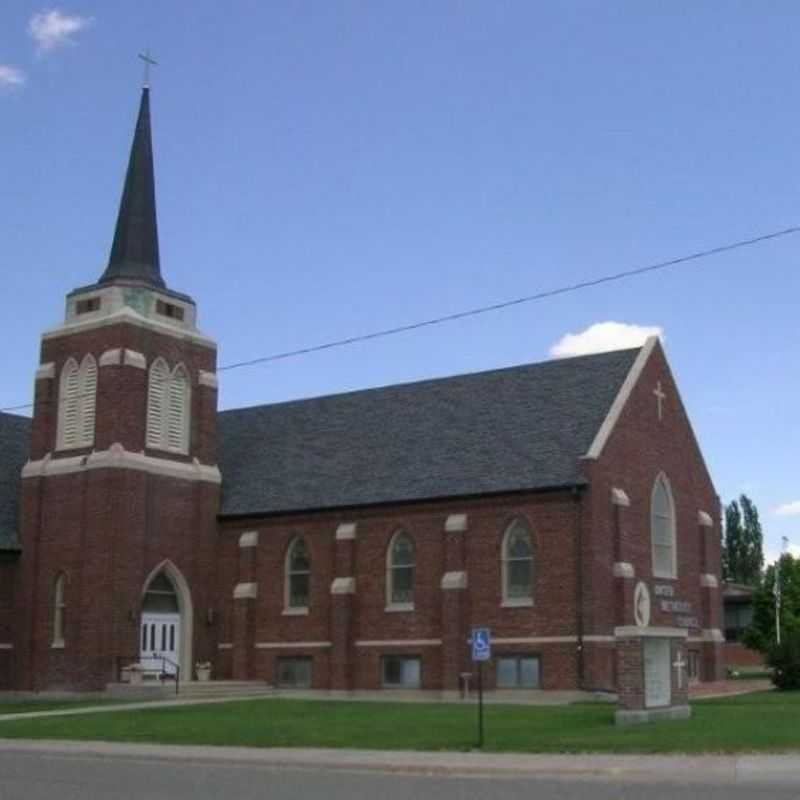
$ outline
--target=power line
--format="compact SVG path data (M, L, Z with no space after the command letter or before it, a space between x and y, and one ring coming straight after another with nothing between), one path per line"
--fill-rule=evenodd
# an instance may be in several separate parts
M768 241L800 233L800 226L793 226L776 231L695 252L675 258L544 291L404 325L380 330L297 349L263 356L218 367L218 373L292 358L439 325L458 320L481 315L586 289L674 267L716 255L759 244ZM28 403L2 408L0 412L11 412L32 408L34 404Z
M700 251L684 256L549 290L430 319L298 349L256 358L218 367L218 372L236 369L290 358L411 331L484 314L605 284L680 265L688 262L731 251L800 232L800 226L795 226L763 235Z

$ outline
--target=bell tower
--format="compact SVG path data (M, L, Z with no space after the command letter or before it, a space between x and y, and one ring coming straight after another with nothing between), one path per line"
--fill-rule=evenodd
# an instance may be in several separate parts
M216 453L217 378L215 342L199 331L193 298L169 288L162 277L159 253L149 87L142 90L133 140L108 264L96 282L68 293L63 324L43 335L36 384L30 460L23 470L21 529L23 597L27 598L17 649L17 684L24 689L57 686L100 688L119 679L121 665L135 661L141 652L141 610L152 581L171 582L180 612L180 641L170 650L186 678L195 659L211 660L215 649L212 602L220 479Z

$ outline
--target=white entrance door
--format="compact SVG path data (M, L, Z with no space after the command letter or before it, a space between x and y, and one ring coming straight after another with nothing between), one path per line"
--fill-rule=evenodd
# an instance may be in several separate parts
M162 670L169 674L175 674L179 663L180 623L180 615L168 613L143 613L142 618L140 640L140 660L145 669Z

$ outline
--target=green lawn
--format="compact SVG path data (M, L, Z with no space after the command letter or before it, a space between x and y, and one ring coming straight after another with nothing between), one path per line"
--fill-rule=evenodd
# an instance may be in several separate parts
M268 747L313 747L426 750L466 750L474 746L476 707L446 704L317 701L268 699L227 703L0 722L0 737ZM603 752L632 753L787 751L800 749L800 693L788 694L769 692L694 703L692 720L656 723L619 729L613 725L613 705L586 704L558 707L486 706L486 751L530 752Z
M251 747L349 747L388 750L469 750L475 737L476 708L471 706L430 703L388 703L270 699L214 704L0 722L0 737L44 739L74 739L177 744L237 745ZM486 706L486 750L502 752L587 752L646 753L782 751L800 750L800 694L764 693L693 703L693 719L679 722L664 722L619 729L613 725L613 705L583 704L556 707Z

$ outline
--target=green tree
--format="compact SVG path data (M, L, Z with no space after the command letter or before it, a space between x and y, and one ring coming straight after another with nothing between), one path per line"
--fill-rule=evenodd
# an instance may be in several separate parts
M768 567L762 582L755 592L753 598L753 606L754 612L752 624L745 632L743 640L746 645L763 653L769 653L776 639L775 612L775 585L776 575L779 570L781 591L780 618L782 639L800 635L800 558L794 558L789 554L784 554L778 562Z
M763 551L763 534L757 508L750 498L742 493L738 503L734 500L725 509L725 532L722 557L723 575L727 581L757 586L761 581L764 562Z

